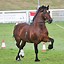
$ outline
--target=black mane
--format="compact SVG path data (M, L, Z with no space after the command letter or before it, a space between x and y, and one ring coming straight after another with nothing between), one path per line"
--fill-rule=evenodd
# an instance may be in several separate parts
M34 21L34 20L41 9L42 9L42 13L44 9L48 9L47 8L46 6L43 6L39 7L39 8L36 13L33 19L33 23Z

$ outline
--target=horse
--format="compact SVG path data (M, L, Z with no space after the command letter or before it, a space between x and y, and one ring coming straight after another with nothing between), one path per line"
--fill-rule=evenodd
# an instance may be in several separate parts
M45 24L47 22L47 23L51 24L52 23L52 19L50 15L49 6L50 5L46 6L42 5L43 6L40 6L35 15L33 19L33 21L30 25L26 23L20 23L14 27L14 29L13 34L16 41L16 45L19 49L18 53L16 57L17 62L18 61L22 59L19 58L22 57L23 59L24 55L24 50L23 49L26 44L26 42L29 42L34 44L35 54L35 59L36 63L38 61L40 61L38 57L38 44L41 42L46 42L44 43L49 42L50 42L52 43L48 45L48 49L52 49L53 47L54 39L48 36L48 31ZM21 43L21 41L22 41L22 42ZM47 20L47 21L46 21L46 20Z

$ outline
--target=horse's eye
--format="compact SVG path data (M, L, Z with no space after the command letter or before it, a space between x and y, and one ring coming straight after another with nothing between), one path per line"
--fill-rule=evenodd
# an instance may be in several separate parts
M50 14L50 11L47 12Z
M48 12L49 15L50 13L50 11L46 11Z

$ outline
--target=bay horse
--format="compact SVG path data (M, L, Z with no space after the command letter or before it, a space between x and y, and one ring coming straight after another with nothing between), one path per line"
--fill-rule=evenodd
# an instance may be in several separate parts
M17 59L19 62L21 56L23 58L24 57L24 53L23 49L26 43L27 42L34 43L35 55L36 55L35 60L36 61L40 61L38 58L38 44L41 42L46 42L44 43L49 42L51 42L51 44L49 44L48 49L52 49L53 47L54 39L49 37L48 35L48 31L45 24L47 22L50 24L52 23L52 19L50 15L50 11L48 11L49 9L49 4L48 6L44 6L44 5L40 7L39 8L36 13L33 19L33 21L30 25L26 23L20 23L14 27L14 29L13 34L16 41L16 45L19 49L18 53L16 57L16 61ZM46 20L47 20L48 21L46 21ZM22 41L22 42L21 43L21 41Z

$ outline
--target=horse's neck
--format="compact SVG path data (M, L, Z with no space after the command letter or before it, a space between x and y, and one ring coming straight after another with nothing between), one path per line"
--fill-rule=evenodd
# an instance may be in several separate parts
M40 27L45 27L45 21L42 19L39 19L35 20L35 21L33 25L38 27L42 26Z
M34 27L40 28L42 31L45 27L46 28L45 22L42 18L42 20L37 20L37 22L34 22Z
M39 28L37 27L42 28L45 27L45 21L43 17L42 17L40 13L38 13L33 22L33 26ZM40 27L40 23L42 22L42 26Z
M39 25L37 24L42 21L42 19L39 13L34 20L33 23L34 27L35 26Z
M46 27L45 23L41 23L43 24L39 25L39 28L42 30L46 28Z

